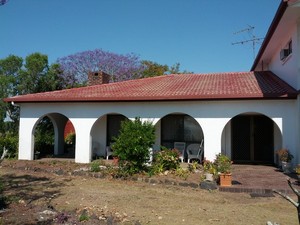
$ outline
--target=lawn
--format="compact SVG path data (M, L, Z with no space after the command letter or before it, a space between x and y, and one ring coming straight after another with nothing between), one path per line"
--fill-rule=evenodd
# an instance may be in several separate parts
M0 171L5 187L5 195L10 203L5 211L0 213L2 224L59 224L57 220L71 222L82 220L82 224L157 224L161 225L168 224L176 225L183 224L239 224L264 224L268 221L276 222L282 224L298 224L296 210L290 203L278 196L273 197L253 198L248 194L242 193L229 193L203 190L199 188L195 188L154 183L154 184L138 181L103 178L95 178L88 176L76 176L60 173L53 173L53 168L57 168L61 171L73 170L83 165L78 165L66 163L41 163L37 161L22 163L18 161L8 163L4 162ZM43 221L41 217L49 223L37 222ZM43 170L48 166L49 172Z

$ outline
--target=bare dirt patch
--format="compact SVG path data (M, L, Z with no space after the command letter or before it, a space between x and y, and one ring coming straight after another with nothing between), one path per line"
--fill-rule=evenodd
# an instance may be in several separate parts
M225 193L217 191L208 191L198 188L186 187L179 185L163 184L159 182L148 183L138 180L129 180L111 179L109 176L101 179L93 177L87 172L78 175L73 171L81 171L89 166L70 162L46 161L4 161L0 173L5 186L4 194L11 204L0 214L2 224L162 224L232 224L266 224L267 220L283 224L298 224L296 209L285 200L280 197L258 198L251 198L249 194ZM182 182L199 182L199 175L193 175L186 181L182 179ZM176 182L180 182L180 178L173 178L169 179L177 179Z

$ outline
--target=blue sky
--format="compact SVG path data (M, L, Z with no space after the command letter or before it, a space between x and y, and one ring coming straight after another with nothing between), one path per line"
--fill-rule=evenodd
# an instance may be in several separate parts
M252 34L258 37L264 37L279 5L280 0L184 0L10 0L7 4L0 7L0 59L12 54L24 57L34 52L40 52L48 55L50 63L54 62L58 58L82 51L100 48L104 50L121 54L134 53L144 60L151 60L161 64L173 65L178 61L181 65L180 69L198 73L249 71L253 61L252 43L231 45L235 42L251 39L251 34L247 32L237 34L233 33L253 25L255 28ZM260 45L256 45L256 53L258 50Z

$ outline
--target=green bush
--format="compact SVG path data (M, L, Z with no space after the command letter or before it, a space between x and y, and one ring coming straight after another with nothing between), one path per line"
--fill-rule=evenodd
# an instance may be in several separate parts
M0 157L1 157L3 150L4 146L8 151L7 158L15 158L17 157L18 149L18 135L13 134L13 133L8 132L4 134L0 134Z
M217 172L220 173L228 174L231 173L232 162L229 157L220 153L221 154L217 154L214 163L216 167Z
M76 134L73 132L72 132L68 134L67 135L65 138L65 143L68 145L74 145L75 144Z
M46 116L40 120L37 125L34 132L34 141L35 141L34 145L34 149L35 155L37 152L39 157L44 157L46 156L53 155L54 151L54 127L49 117Z
M88 221L90 218L86 210L84 210L79 217L79 221L81 222L86 221Z
M122 122L120 132L118 137L114 137L115 142L112 147L114 150L114 156L119 157L119 165L130 172L131 174L139 172L145 170L145 165L149 160L149 150L154 143L155 139L155 129L151 122L145 121L147 122L142 122L138 117L134 121L128 120Z
M93 161L91 164L91 169L90 167L91 172L100 172L100 162L98 161Z
M185 180L188 178L191 172L189 170L181 168L182 167L178 167L175 171L175 175L180 177L184 179Z
M178 150L174 149L170 150L169 149L165 149L165 150L160 151L154 155L153 165L153 169L160 169L156 172L158 173L165 172L163 171L170 170L175 170L180 166L179 157L180 154Z

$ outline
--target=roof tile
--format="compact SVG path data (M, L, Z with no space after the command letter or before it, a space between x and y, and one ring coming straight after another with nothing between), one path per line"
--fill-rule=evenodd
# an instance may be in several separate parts
M204 100L241 99L254 99L297 98L297 91L270 71L258 72L249 72L216 73L214 74L175 74L113 83L77 88L48 92L32 94L17 96L5 99L5 101L24 102L59 102L94 101L151 101L174 100Z

